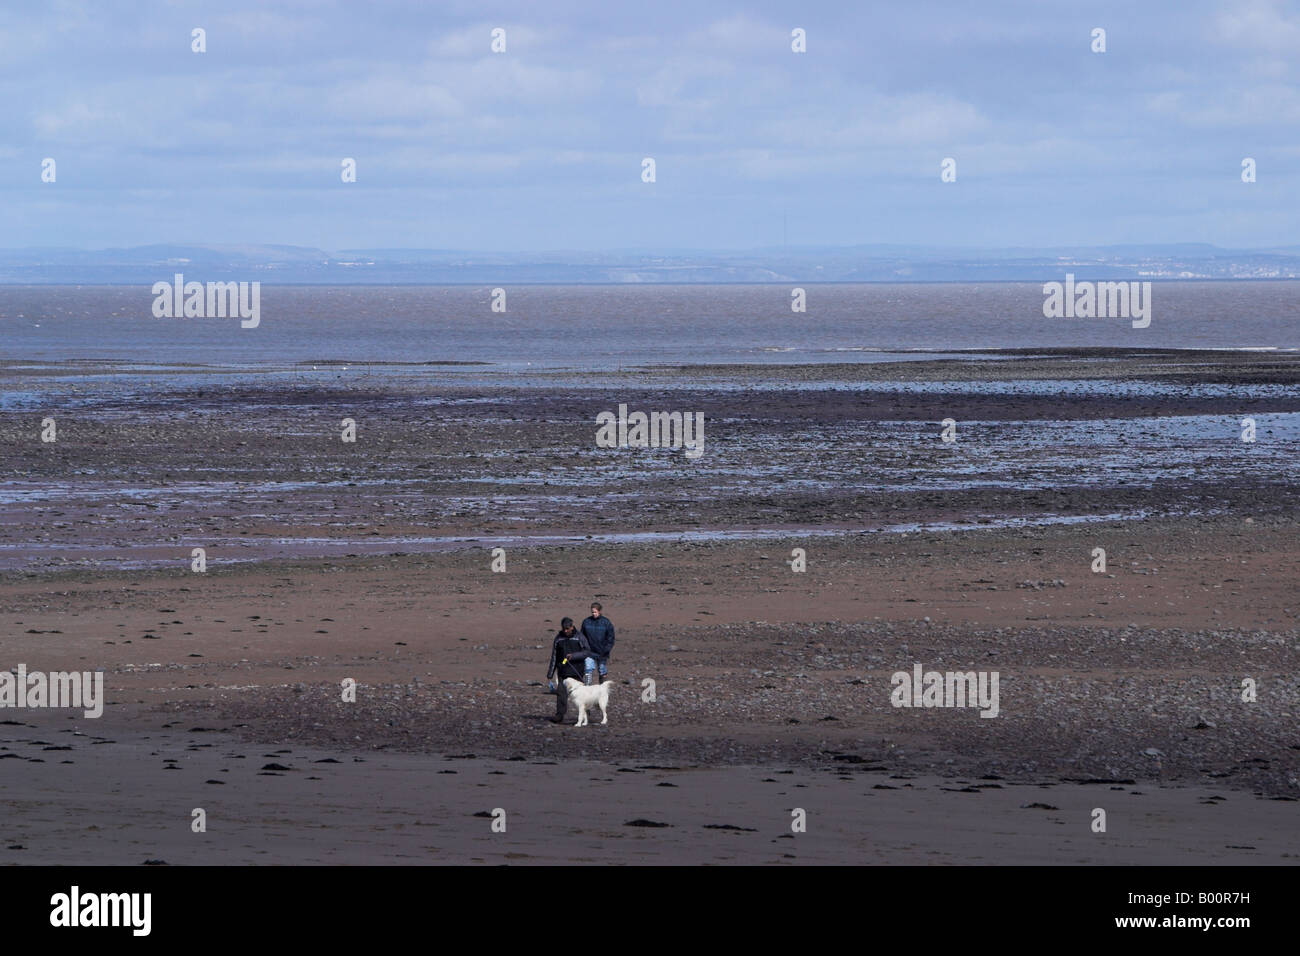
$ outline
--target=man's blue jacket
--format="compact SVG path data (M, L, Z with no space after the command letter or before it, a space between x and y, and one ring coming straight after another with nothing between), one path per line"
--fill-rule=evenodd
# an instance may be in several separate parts
M603 615L598 618L590 616L584 620L581 626L582 633L586 638L593 657L599 660L607 660L615 644L615 630L613 624Z

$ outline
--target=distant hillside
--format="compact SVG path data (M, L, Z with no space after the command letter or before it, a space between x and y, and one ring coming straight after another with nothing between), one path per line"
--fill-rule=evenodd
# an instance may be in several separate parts
M732 252L488 253L447 250L370 249L329 251L295 246L178 244L102 250L48 249L43 248L0 250L0 284L150 284L182 271L191 280L259 280L269 283L378 284L763 283L816 282L1050 281L1072 271L1079 278L1135 279L1139 278L1268 279L1300 277L1300 248L1228 250L1202 244L1158 246L1131 245L1091 248L972 250L877 246L838 248L764 249Z

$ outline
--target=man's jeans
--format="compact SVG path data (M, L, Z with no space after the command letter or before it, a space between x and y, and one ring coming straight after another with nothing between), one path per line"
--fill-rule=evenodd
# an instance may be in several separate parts
M602 680L608 675L608 668L606 660L597 661L591 657L587 657L584 662L584 682L590 685L592 678L593 672L598 666L600 675Z

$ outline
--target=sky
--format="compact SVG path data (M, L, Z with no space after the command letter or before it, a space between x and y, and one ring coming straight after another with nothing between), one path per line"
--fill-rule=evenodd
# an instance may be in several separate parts
M425 248L493 251L714 250L896 243L968 248L1203 242L1242 249L1297 244L1300 218L1300 6L1275 0L1124 2L669 2L432 0L163 2L107 0L0 4L0 247L60 246L92 249L161 243L286 244L329 249ZM357 182L341 182L343 159L356 160ZM1255 159L1257 182L1242 183L1242 160ZM206 30L206 53L192 52L192 29ZM793 29L806 30L806 53L791 51ZM941 182L943 159L956 160L956 182ZM1106 30L1106 53L1092 52L1094 27ZM55 183L41 182L44 159L55 159ZM656 182L641 181L646 157L655 159ZM505 30L505 53L490 49L495 28Z

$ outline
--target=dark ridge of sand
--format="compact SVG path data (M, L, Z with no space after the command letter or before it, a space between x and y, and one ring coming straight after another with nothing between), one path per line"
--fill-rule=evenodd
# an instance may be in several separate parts
M495 363L486 361L452 360L398 361L393 360L375 361L364 359L328 358L330 359L318 359L300 360L294 363L295 366L322 366L333 367L338 366L388 368L409 368L452 366L491 366Z
M656 374L725 379L735 378L800 382L988 382L1026 380L1103 380L1236 385L1259 384L1300 385L1300 353L1244 350L1230 351L1187 349L1127 349L1079 348L1065 349L971 350L968 358L922 359L905 361L777 364L710 364L655 367Z
M785 382L979 382L1016 380L1105 379L1217 384L1300 384L1300 351L1269 349L1198 349L1107 347L1050 348L964 349L955 357L926 358L939 349L887 349L862 353L864 360L831 362L627 363L581 372L588 379L616 382L650 378L671 382L694 381L700 377L722 381ZM95 374L107 370L149 369L150 374L202 373L218 376L259 374L259 369L245 365L171 361L156 364L145 360L103 357L54 360L10 358L0 359L0 372L22 378ZM502 368L490 361L447 359L410 361L329 358L264 363L263 372L306 371L313 365L328 373L346 368L360 378L375 370L418 373L422 368L463 367L508 382L524 373L529 379L571 382L575 373L573 368ZM871 355L915 354L912 360L872 361ZM455 380L439 384L455 388Z

